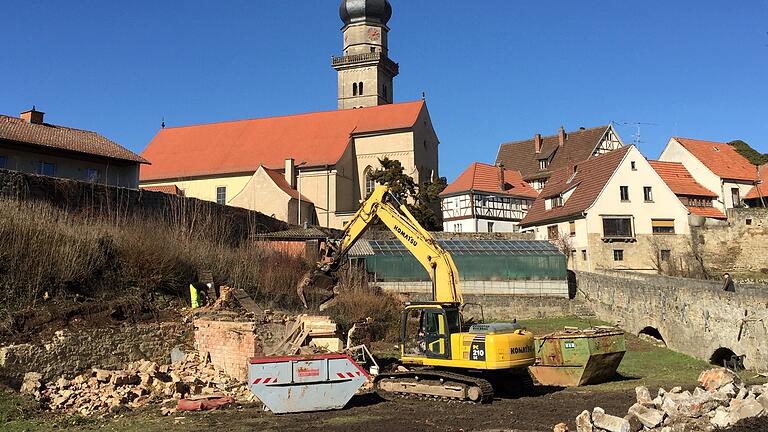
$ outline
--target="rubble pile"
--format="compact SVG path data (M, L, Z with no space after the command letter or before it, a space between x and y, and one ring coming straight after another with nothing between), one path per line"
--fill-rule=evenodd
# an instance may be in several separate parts
M205 359L200 359L197 354L187 354L183 360L169 365L159 365L153 362L144 360L130 363L125 370L112 370L94 369L72 379L62 377L55 381L43 383L41 374L31 372L26 374L21 391L33 395L51 410L59 411L87 416L111 413L115 414L127 409L139 408L151 402L175 402L183 398L230 397L239 403L250 402L256 400L245 384L232 378ZM163 414L170 414L173 410L164 407Z
M577 432L631 432L644 431L667 432L695 432L712 431L729 427L744 419L768 415L768 384L747 386L741 380L737 374L727 368L715 368L701 373L698 380L699 386L692 392L676 387L668 391L661 388L654 397L646 387L636 387L637 403L630 407L626 416L622 417L606 414L603 409L596 407L591 413L585 410L576 419Z

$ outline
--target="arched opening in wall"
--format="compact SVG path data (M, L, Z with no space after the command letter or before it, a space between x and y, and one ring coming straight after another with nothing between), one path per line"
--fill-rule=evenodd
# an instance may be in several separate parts
M715 350L710 358L710 364L729 368L733 370L744 370L744 360L745 356L741 355L738 355L730 349L726 347L720 347Z
M358 92L358 85L357 83L353 83L353 96L357 96Z
M362 96L364 93L364 83L362 82L361 81L358 85L358 93Z
M666 343L664 339L659 330L651 326L647 326L640 331L638 335L639 338L654 345L662 347L666 347Z
M367 198L374 190L376 186L376 183L371 174L373 171L372 167L368 166L364 171L365 187L365 197Z

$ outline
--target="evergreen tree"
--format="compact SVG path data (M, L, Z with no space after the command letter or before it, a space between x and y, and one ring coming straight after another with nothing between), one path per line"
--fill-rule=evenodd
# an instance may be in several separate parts
M370 174L372 180L380 184L388 184L391 192L401 203L405 203L418 222L426 229L432 231L442 231L442 218L439 195L447 185L446 178L440 178L417 185L411 176L405 173L401 161L385 158L379 159L381 167Z

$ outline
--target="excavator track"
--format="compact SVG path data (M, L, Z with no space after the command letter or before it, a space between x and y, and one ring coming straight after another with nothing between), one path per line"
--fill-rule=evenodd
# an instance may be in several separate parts
M377 393L385 399L391 399L395 397L407 397L414 396L430 397L439 399L454 400L476 403L491 403L494 395L493 387L490 382L482 378L437 370L413 370L415 371L383 373L374 379L374 387Z

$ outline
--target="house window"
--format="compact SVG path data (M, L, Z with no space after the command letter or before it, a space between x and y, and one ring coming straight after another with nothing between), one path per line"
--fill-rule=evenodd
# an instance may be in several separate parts
M576 234L576 228L575 221L570 221L569 224L569 228L570 236L575 236Z
M369 194L372 194L376 187L376 182L372 177L372 170L370 167L366 169L365 174L365 196L367 197L371 195Z
M544 170L548 168L549 161L546 159L540 159L539 162L539 168L540 170Z
M0 156L0 169L5 169L7 161L6 156Z
M584 248L581 252L582 259L583 261L587 261L587 250L585 249Z
M653 234L675 234L674 219L652 219L652 230Z
M663 249L660 252L660 260L664 262L669 262L671 259L671 250Z
M615 249L614 251L613 249L613 255L614 261L621 262L619 261L624 261L624 250L619 249Z
M629 238L633 237L632 228L632 219L629 217L609 217L603 218L603 234L604 238Z
M558 225L552 225L547 228L548 230L548 239L551 240L557 240L559 237Z
M96 169L90 168L86 168L84 171L84 180L88 182L94 182L94 183L99 181L99 171Z
M487 232L492 233L494 232L494 222L488 222L487 225Z
M454 225L454 232L459 233L463 232L462 231L462 225L459 223L458 223Z
M653 202L652 187L648 186L646 186L643 188L644 192L644 201L647 202Z
M731 188L732 201L733 207L741 207L741 202L739 188Z
M226 187L217 187L216 190L216 202L221 205L226 205Z
M636 171L637 170L636 166L636 162L635 161L631 161L631 169L632 171Z
M629 190L628 186L620 186L620 197L621 201L625 201L623 202L629 201Z
M38 170L38 174L46 176L55 176L56 169L56 165L54 163L42 162L42 160L39 164Z

